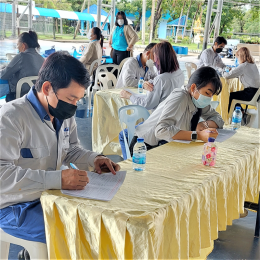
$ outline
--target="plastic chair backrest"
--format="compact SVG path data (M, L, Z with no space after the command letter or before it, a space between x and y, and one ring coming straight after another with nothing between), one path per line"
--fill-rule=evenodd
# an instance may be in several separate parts
M114 74L115 70L116 72L116 69L118 74L119 66L115 64L102 64L97 68L96 73L97 76L100 72L110 72ZM93 88L94 89L99 89L98 82L98 77L95 77L95 82ZM110 71L107 69L112 68Z
M109 89L114 88L115 88L115 87L117 83L117 79L113 73L109 72L101 72L97 75L98 79L98 80L100 84L101 90Z
M99 66L103 63L105 63L106 59L104 58L100 58L102 59L97 59L92 62L89 70L89 75L92 76L93 74L94 68L98 67Z
M6 56L7 60L11 61L17 54L15 53L6 53Z
M256 105L258 101L259 103L260 102L260 98L259 101L258 99L260 95L260 87L250 102L251 103Z
M211 101L210 105L211 105L212 108L216 110L217 106L218 108L219 102L220 101Z
M124 64L129 58L130 57L123 59L119 65L118 74L118 78L119 76L119 75Z
M138 120L143 118L145 121L150 115L150 114L147 109L141 106L135 105L129 105L127 106L121 107L119 110L119 118L121 126L123 132L125 147L126 149L127 159L131 158L129 147L129 145L131 142L134 136L136 123ZM125 123L127 127L128 133L128 143L126 139L124 130L123 123ZM131 110L132 114L128 114L129 110Z
M190 78L191 74L197 69L197 65L195 63L191 62L186 62L185 65L187 71L188 79ZM193 69L194 71L192 71Z
M19 80L16 87L16 99L19 98L20 98L22 85L25 83L26 83L31 87L35 86L34 85L34 84L33 80L37 80L38 78L38 76L32 76L28 77L25 77Z

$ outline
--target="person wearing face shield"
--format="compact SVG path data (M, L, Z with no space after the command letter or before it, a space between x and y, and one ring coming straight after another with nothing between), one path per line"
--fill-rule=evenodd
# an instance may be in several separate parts
M83 64L72 56L63 52L55 52L46 59L39 73L39 78L27 95L1 107L0 122L0 141L1 145L0 162L0 228L10 235L26 240L46 243L43 214L40 201L40 196L44 190L57 189L83 190L89 181L87 172L92 166L99 175L102 170L108 170L114 174L121 168L109 159L97 153L83 149L80 145L77 134L77 127L74 116L77 106L77 102L84 96L85 90L89 84L89 75ZM74 164L80 169L61 169L61 166L69 166L70 162Z
M145 82L143 86L150 86L153 80L158 74L158 72L151 57L151 49L157 44L155 43L150 43L144 50L144 52L134 57L129 58L124 64L121 70L116 87L117 88L133 87L137 87L140 77L143 77Z
M18 38L17 47L19 52L10 62L7 66L0 69L0 78L4 80L8 80L9 86L9 92L6 96L6 102L13 101L16 97L16 87L19 80L25 77L33 76L37 76L40 69L44 61L44 59L37 51L40 47L37 34L33 30L28 32L24 32L20 34ZM21 92L21 96L25 95L30 90L30 86L26 83L22 87Z
M93 27L95 28L90 29L87 35L87 37L90 41L85 50L80 60L85 66L87 70L89 70L91 65L94 60L103 58L102 57L103 49L103 42L104 38L101 33L101 30L97 27Z
M220 54L227 43L226 39L223 37L219 36L215 39L214 44L212 47L205 50L201 53L198 65L196 66L199 68L206 66L209 66L215 69L220 68L223 70L226 66L223 62L219 54L219 52Z
M121 11L119 11L116 16L116 20L115 25L112 30L110 36L109 41L109 45L112 49L111 50L111 56L113 59L113 63L119 65L123 59L130 57L133 57L133 47L138 40L138 36L134 29L129 25L128 24L125 13Z
M171 141L178 140L196 141L200 140L207 143L209 137L216 138L218 135L217 128L223 128L224 122L220 115L210 106L211 99L214 94L219 94L223 88L219 77L216 71L210 67L202 67L194 72L191 76L188 83L185 87L174 89L167 98L167 99L163 101L144 123L139 125L136 127L135 136L130 145L130 152L132 153L137 137L144 138L148 150ZM203 122L199 122L200 118L202 118Z

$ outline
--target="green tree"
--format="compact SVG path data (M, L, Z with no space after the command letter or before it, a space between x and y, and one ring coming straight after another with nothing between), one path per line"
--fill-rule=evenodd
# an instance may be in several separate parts
M254 15L256 14L250 10L245 14L245 18L244 31L246 33L252 34L250 33L260 33L260 18L259 13L258 11L258 16Z

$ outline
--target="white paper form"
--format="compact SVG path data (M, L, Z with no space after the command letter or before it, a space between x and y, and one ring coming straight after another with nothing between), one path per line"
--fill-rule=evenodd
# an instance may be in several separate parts
M217 129L218 133L218 135L216 139L217 142L223 142L227 140L233 136L236 132L235 130L221 129Z
M124 90L136 96L137 97L144 97L146 94L146 92L145 89L143 93L137 93L130 89L126 88L124 88Z
M110 201L114 196L117 192L123 183L126 175L126 171L118 171L114 176L111 172L109 173L98 174L93 172L88 172L89 182L83 190L61 190L63 194L69 195L72 196L85 198L104 201Z

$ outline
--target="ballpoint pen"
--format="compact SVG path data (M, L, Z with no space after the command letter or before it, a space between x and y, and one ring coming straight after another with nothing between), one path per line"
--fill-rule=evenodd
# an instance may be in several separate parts
M77 166L76 166L72 163L70 163L71 168L74 169L79 170Z

